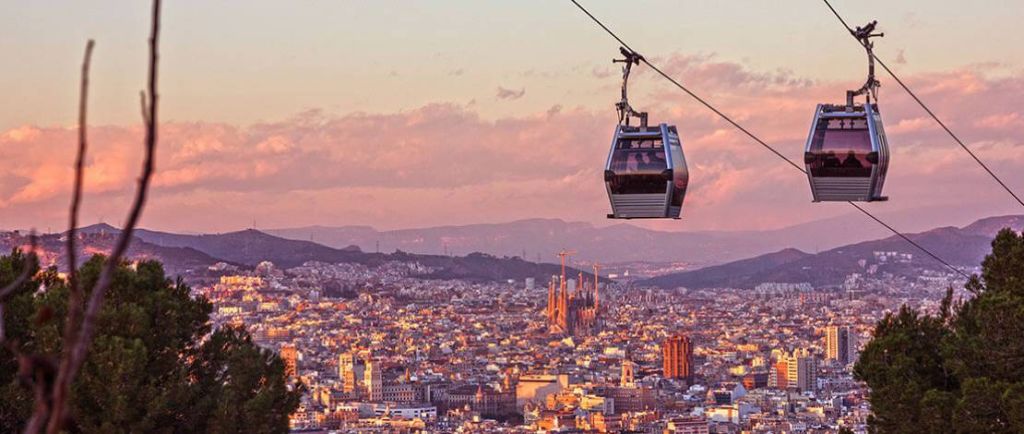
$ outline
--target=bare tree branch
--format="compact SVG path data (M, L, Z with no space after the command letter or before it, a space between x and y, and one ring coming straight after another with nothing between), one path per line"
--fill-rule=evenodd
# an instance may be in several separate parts
M145 124L149 124L149 117L147 111L148 110L146 93L144 90L139 92L141 112L141 116Z
M68 315L65 321L63 337L63 342L68 343L73 342L77 331L82 313L82 292L78 282L77 269L77 253L76 249L78 218L83 187L84 169L84 164L87 148L87 110L89 74L94 41L90 39L87 43L83 59L81 75L78 128L78 147L75 168L75 176L71 204L69 212L69 221L66 244L69 290ZM36 408L33 414L32 422L26 426L26 432L34 433L38 432L43 422L47 419L49 410L44 407L45 403L38 402L38 390ZM62 360L69 357L72 346L65 344L62 351ZM54 408L54 412L62 412L64 400L58 408ZM44 399L46 385L35 385L44 389Z
M51 404L48 398L48 377L52 376L54 369L53 363L40 356L27 356L19 353L19 376L22 382L34 389L34 412L25 427L25 433L37 433L45 423Z
M78 291L76 249L78 218L83 186L85 156L87 149L87 112L89 73L92 53L94 46L94 41L90 39L87 43L82 65L80 92L78 136L79 140L75 169L75 176L73 192L69 215L69 227L67 235L67 253L69 273L69 284L73 299L77 297Z
M67 253L69 272L69 285L74 298L78 292L76 250L75 246L78 222L78 217L83 186L84 164L87 147L87 110L89 74L92 53L94 46L94 41L90 39L87 43L82 65L80 91L78 137L79 141L75 169L75 176L73 192L69 215L69 227L67 235Z
M121 261L131 242L134 232L147 198L149 186L154 169L154 160L157 141L157 71L161 0L153 0L151 34L149 39L148 112L144 119L146 125L145 144L145 158L135 198L126 221L115 246L104 264L97 281L90 294L80 328L72 340L64 342L65 348L70 348L62 358L52 390L53 406L47 425L47 433L58 434L64 426L67 418L67 404L70 388L85 360L95 332L97 319L103 303L105 294Z
M64 343L72 341L82 313L82 292L78 282L77 269L77 252L76 247L78 218L83 187L84 169L84 163L87 150L87 111L89 76L92 52L94 47L94 40L89 40L86 46L82 66L80 91L78 137L79 141L75 169L75 177L71 205L69 213L69 228L67 233L66 250L68 269L69 295L68 310L68 316L65 322L64 335ZM64 358L68 353L69 346L64 346Z

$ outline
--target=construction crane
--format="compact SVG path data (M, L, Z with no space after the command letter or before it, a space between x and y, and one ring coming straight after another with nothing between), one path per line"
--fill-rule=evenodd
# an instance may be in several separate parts
M566 258L576 254L577 252L574 250L568 250L564 249L556 254L560 258L561 266L561 279L564 281L566 277Z

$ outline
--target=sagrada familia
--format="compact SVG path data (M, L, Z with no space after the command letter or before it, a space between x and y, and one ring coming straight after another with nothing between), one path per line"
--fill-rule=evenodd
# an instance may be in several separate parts
M566 279L565 264L565 258L571 253L562 251L558 254L562 259L562 268L561 275L552 278L549 287L547 306L547 313L549 329L552 333L562 334L570 336L580 336L592 334L596 330L598 325L600 304L599 293L599 265L594 264L594 278L592 282L585 279L581 270L578 280Z

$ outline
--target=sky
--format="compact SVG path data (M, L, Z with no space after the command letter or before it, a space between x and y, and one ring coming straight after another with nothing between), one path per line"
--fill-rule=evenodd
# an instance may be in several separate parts
M207 232L314 225L368 225L384 229L551 218L607 225L608 204L601 176L614 124L620 74L611 61L619 46L566 0L470 1L177 1L164 4L160 73L161 126L156 179L142 226L165 230ZM124 218L142 159L138 93L145 83L148 1L0 1L0 96L0 228L62 228L72 181L79 68L86 39L96 39L89 104L90 138L83 221L117 224ZM865 55L821 2L813 0L581 2L651 60L794 160L799 160L815 104L840 101L865 79ZM1017 42L1024 2L992 0L968 11L956 1L834 1L853 25L877 19L886 36L876 41L877 53L1015 190L1024 192L1024 49ZM678 124L692 174L682 220L632 223L662 230L749 230L777 228L851 213L848 204L811 204L806 178L641 66L631 82L631 101L655 121ZM881 109L894 155L885 191L891 201L867 205L902 229L919 230L922 221L962 224L979 216L1024 212L882 71Z

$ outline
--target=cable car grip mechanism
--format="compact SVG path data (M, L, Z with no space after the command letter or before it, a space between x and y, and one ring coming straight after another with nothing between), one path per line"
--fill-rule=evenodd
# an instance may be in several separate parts
M620 47L620 53L625 57L622 59L613 59L613 63L623 63L623 78L620 101L615 104L619 117L619 123L629 125L630 117L635 116L639 118L641 127L646 127L648 115L646 112L638 112L628 103L628 79L633 65L639 65L641 61L646 61L642 55L624 47Z
M880 83L875 77L875 57L873 53L873 43L869 38L880 37L884 37L884 33L873 33L878 21L872 21L861 28L860 26L850 32L866 50L868 58L868 78L862 87L857 90L851 90L847 91L847 111L853 111L855 97L861 95L866 95L867 104L870 104L873 98L877 102L877 93Z

